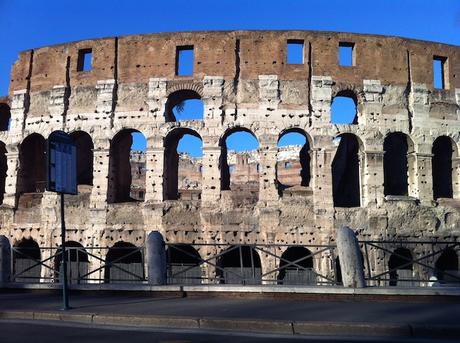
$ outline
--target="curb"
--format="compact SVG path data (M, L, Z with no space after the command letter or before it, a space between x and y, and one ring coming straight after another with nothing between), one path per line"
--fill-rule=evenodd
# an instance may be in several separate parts
M343 336L410 338L429 338L446 339L460 337L460 326L431 325L411 324L347 322L316 322L269 320L209 318L177 317L130 315L113 315L90 313L74 313L19 311L0 311L0 320L9 319L39 321L53 321L97 325L105 325L135 327L169 328L223 331L234 331L256 333L265 333L287 335Z

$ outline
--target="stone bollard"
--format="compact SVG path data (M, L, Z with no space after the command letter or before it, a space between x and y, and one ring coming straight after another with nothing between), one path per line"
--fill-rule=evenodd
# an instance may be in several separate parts
M362 255L357 238L353 230L348 227L344 226L338 229L336 238L342 276L343 287L363 288L366 286L364 276L364 272Z
M150 285L166 285L166 258L165 243L163 237L159 231L153 231L148 235L146 247L147 247L147 254L148 276L148 281Z
M10 245L9 241L7 237L1 234L0 239L0 284L5 283L10 281L11 273L11 260L10 262L11 256Z

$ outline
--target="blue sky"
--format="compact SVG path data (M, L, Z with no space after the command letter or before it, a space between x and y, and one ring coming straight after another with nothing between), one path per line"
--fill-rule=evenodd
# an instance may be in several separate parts
M171 0L165 1L77 0L48 0L44 1L32 0L0 0L0 95L7 95L10 67L14 62L19 51L59 43L84 39L119 35L174 31L253 29L298 29L336 31L393 35L460 45L460 0L405 0L347 1L339 0L317 1L286 0L282 1L264 0L223 0L185 1Z

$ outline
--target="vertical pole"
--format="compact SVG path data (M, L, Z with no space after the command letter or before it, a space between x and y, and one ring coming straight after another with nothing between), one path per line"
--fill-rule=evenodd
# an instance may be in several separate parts
M62 283L63 305L63 310L69 310L68 284L67 275L67 265L66 261L67 259L65 245L65 239L66 231L65 227L64 206L64 194L60 192L60 201L61 223L61 248L62 254L61 263Z

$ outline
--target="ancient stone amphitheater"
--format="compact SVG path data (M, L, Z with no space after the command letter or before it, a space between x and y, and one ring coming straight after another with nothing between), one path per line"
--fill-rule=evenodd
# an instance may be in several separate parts
M301 31L230 31L151 34L88 40L23 51L12 68L9 95L0 99L1 124L0 192L2 196L0 233L8 238L12 246L58 247L60 243L59 198L55 193L45 191L45 140L54 129L72 133L78 148L78 196L66 196L68 240L77 246L99 248L127 244L142 247L150 231L159 231L168 243L180 243L194 250L204 259L235 245L272 245L272 253L258 253L261 271L276 270L279 262L276 258L292 248L333 244L337 227L345 224L356 230L359 240L387 241L387 251L407 252L414 257L427 252L426 244L407 245L403 242L456 242L460 234L460 159L458 153L460 138L460 47L395 37L341 33ZM231 182L226 141L228 135L239 131L249 132L259 141L257 164L243 182ZM187 193L180 184L178 142L186 133L198 137L203 141L203 155L197 175L201 180ZM278 140L290 131L305 135L307 142L300 152L297 168L298 184L281 183ZM138 199L130 195L135 178L130 161L131 132L142 132L148 141L145 156L145 190ZM336 97L350 97L356 105L356 117L348 125L331 122L331 105ZM204 104L203 120L177 121L172 108L187 99L201 99ZM312 258L312 268L323 275L332 275L334 267L327 256L319 254ZM389 254L370 251L367 267L375 271L387 269ZM193 73L183 76L179 69L180 51L193 51ZM301 46L301 61L287 63L288 44ZM340 65L338 52L341 47L350 48L352 55L350 65ZM441 66L441 85L433 85L435 63ZM208 264L202 270L203 275L216 275ZM430 273L418 265L412 272L419 275ZM457 259L448 269L454 269L458 259L454 247L449 253ZM85 67L85 57L92 55L91 69ZM424 260L428 266L436 263L435 257ZM88 262L97 266L100 262L90 257Z

